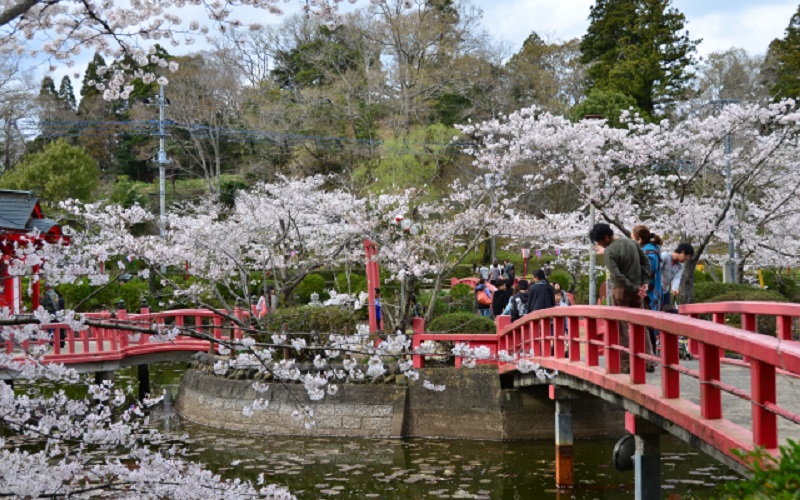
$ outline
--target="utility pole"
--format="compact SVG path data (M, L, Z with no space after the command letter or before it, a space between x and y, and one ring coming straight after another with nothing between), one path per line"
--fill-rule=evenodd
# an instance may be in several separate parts
M589 267L589 305L596 305L597 301L596 272L596 252L594 244L590 240L589 245L589 254L590 258ZM596 222L596 215L594 203L595 191L595 187L592 183L590 187L589 218L589 229L591 230L594 226ZM601 115L585 115L583 119L590 120L601 120L605 117Z
M159 151L158 155L159 171L159 201L160 205L159 234L162 239L165 237L166 227L166 201L165 197L166 189L166 165L168 162L167 154L165 148L165 140L166 136L165 129L165 111L166 101L164 93L164 85L160 83L158 100L159 110ZM166 274L166 266L162 265L160 270L162 274Z
M736 233L735 220L736 216L733 203L733 190L731 164L730 156L732 153L732 138L730 132L727 132L724 138L724 151L726 158L726 169L725 173L726 179L726 189L731 205L729 209L729 235L728 248L729 256L726 268L727 272L723 274L724 281L730 283L737 283L737 265L735 241L735 231ZM710 102L713 105L720 105L721 108L728 104L734 104L740 102L738 99L717 99Z
M729 253L728 268L728 274L729 282L734 283L738 281L736 276L737 272L737 265L735 255L735 230L734 221L735 213L730 212L734 210L733 201L733 192L730 153L732 153L731 134L726 132L724 139L724 150L726 157L726 188L731 205L729 212L729 236L728 249Z

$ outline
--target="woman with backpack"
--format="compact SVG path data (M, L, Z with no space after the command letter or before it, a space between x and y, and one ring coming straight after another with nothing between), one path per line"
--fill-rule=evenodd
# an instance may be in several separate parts
M492 294L485 284L483 279L481 279L479 284L475 288L475 294L476 306L479 316L491 317Z

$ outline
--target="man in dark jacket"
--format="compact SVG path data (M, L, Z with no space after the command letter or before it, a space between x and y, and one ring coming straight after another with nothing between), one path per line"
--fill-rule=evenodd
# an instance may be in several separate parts
M512 322L517 320L521 317L526 315L528 311L527 307L528 299L528 292L529 284L527 280L520 279L517 285L519 292L510 298L511 303L510 314Z
M492 297L492 313L494 317L500 316L508 303L511 294L507 286L507 280L497 280L492 284L497 288Z
M530 287L527 305L528 313L539 310L554 307L556 306L555 299L555 290L546 280L544 270L538 269L534 275L534 284Z
M650 261L638 244L628 238L617 238L608 224L596 223L590 232L590 240L595 243L598 253L602 253L605 258L605 263L610 275L610 291L613 301L613 305L621 307L642 308L642 299L646 294L648 286L650 271ZM626 322L619 321L619 341L622 346L629 346L628 326ZM628 353L621 353L621 369L623 373L629 372L630 366ZM649 335L645 335L645 347L648 354L653 353ZM655 366L648 364L647 371L653 371Z

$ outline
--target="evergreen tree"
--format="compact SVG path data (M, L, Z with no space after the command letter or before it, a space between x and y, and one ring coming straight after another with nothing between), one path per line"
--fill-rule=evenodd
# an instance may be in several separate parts
M49 76L45 76L42 81L40 88L39 96L45 98L57 98L58 94L55 88L54 80Z
M763 71L770 89L770 95L775 99L800 97L800 5L797 11L792 17L783 38L774 40L770 43Z
M634 98L638 107L652 117L658 105L667 106L684 95L692 75L690 68L696 61L695 55L696 47L700 40L691 40L685 30L686 21L684 15L671 6L671 0L597 0L590 13L590 25L581 42L582 62L590 64L588 72L591 87L606 91L617 91Z
M94 83L99 82L105 82L107 77L98 73L99 68L106 67L106 63L102 56L98 53L95 53L94 57L87 67L84 77L81 89L82 103L87 97L100 96L102 93L95 87Z
M69 77L65 75L62 79L58 92L58 98L63 102L65 107L70 110L76 110L76 100L73 87L71 81Z

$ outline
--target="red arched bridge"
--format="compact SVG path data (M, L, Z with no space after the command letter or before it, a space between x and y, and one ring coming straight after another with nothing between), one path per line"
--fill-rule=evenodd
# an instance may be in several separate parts
M800 316L800 304L743 302L682 305L680 315L617 307L580 306L560 307L534 312L511 324L508 317L499 317L496 334L427 334L420 318L414 320L413 347L427 340L466 342L472 347L487 346L494 356L480 363L496 363L500 376L512 379L515 387L549 383L550 397L556 401L557 482L561 485L572 485L572 426L570 400L588 395L608 400L626 409L626 429L635 437L636 495L650 499L660 495L659 434L667 431L740 471L747 471L751 463L733 450L750 451L760 447L776 457L782 441L800 438L800 342L793 340L793 324ZM156 361L188 358L192 353L210 349L209 341L183 335L170 342L152 342L150 333L131 337L129 329L116 329L115 322L148 325L159 323L196 330L207 338L241 337L242 332L222 316L203 310L178 310L152 314L145 309L139 314L89 314L93 324L85 330L74 331L66 325L45 325L65 340L62 348L57 341L43 362L69 364L80 371L108 373L120 367L137 365L141 367ZM521 359L558 372L557 376L545 382L519 369ZM645 353L645 336L648 328L658 330L660 349L658 356ZM758 320L775 322L776 336L758 334ZM685 361L680 354L682 338L687 340L694 359ZM628 327L630 346L620 345L618 327ZM630 356L630 373L622 373L622 356ZM424 364L424 355L413 355L416 368ZM726 325L726 319L738 319L741 328ZM6 342L7 353L15 352L13 339ZM655 372L647 372L647 364L657 365ZM13 378L13 374L0 372L2 378ZM513 355L515 362L498 361ZM235 311L242 319L246 313L242 310Z
M415 324L414 346L426 340L466 342L472 347L487 346L495 356L500 353L518 357L514 362L482 361L497 364L501 376L512 377L515 387L550 383L550 397L556 401L557 482L561 485L572 485L572 434L569 400L588 395L612 402L626 409L626 429L635 436L637 497L656 498L660 495L658 434L668 432L746 474L751 464L734 450L750 451L760 447L777 457L779 445L787 439L800 439L800 342L792 340L793 321L800 317L800 305L751 302L682 305L680 315L627 308L587 306L559 307L534 312L511 324L509 317L498 317L496 335L422 333L424 326L419 318ZM559 374L546 382L519 370L521 358ZM645 353L645 336L648 328L658 330L661 351L658 356ZM757 318L776 323L777 337L757 333ZM619 343L619 325L629 329L630 346ZM681 341L687 340L693 360L681 359ZM631 356L629 373L622 373L622 356ZM742 328L725 325L726 319L738 318ZM415 356L415 366L422 367L424 356ZM649 374L647 364L658 367Z

